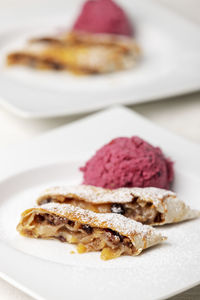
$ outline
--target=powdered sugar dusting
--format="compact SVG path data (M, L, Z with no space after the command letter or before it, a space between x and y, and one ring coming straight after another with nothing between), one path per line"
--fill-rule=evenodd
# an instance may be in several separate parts
M75 207L69 204L48 203L40 206L37 208L46 210L80 222L95 227L105 228L109 228L114 230L126 236L130 237L137 234L141 235L144 237L152 233L156 234L156 231L152 227L147 225L143 225L140 223L133 220L127 218L121 215L111 213L103 214L99 214L92 211L82 209L78 207Z
M38 204L41 199L45 199L49 196L60 196L58 195L64 196L68 198L73 198L89 202L96 204L105 203L127 203L132 201L134 197L138 197L142 200L151 202L157 207L162 201L168 197L172 197L176 198L176 194L170 191L162 189L152 187L144 188L121 188L113 190L105 189L100 187L96 187L87 185L78 185L76 186L67 186L55 187L47 189L46 191L42 193L38 200Z
M75 186L67 186L55 187L48 189L38 198L37 203L40 204L45 200L50 198L52 202L63 203L67 200L73 199L87 202L95 204L116 203L128 203L132 202L135 197L145 202L150 202L154 205L158 212L162 213L163 217L162 221L153 223L152 225L162 225L167 223L171 223L183 221L183 220L195 218L199 216L199 211L193 210L177 197L176 194L171 191L166 190L152 187L144 188L121 188L113 190L105 189L100 187L96 187L87 185L79 185Z

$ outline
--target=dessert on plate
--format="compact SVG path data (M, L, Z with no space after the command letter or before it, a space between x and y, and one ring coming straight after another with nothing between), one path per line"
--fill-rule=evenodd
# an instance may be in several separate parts
M80 253L95 251L101 251L101 258L106 260L118 257L121 255L127 255L134 256L139 254L142 250L164 241L167 238L163 236L150 226L142 224L118 214L100 214L67 204L53 203L48 203L34 208L28 209L22 213L21 220L16 229L24 236L32 238L57 239L63 242L77 244L77 251Z
M154 187L166 189L168 190L174 178L173 162L165 156L160 148L154 146L137 136L132 137L120 137L114 139L99 149L86 163L80 170L83 172L83 184L97 186L112 189L123 187Z
M126 14L121 7L111 0L91 0L85 2L77 19L71 29L67 32L48 37L35 38L30 40L24 49L10 53L7 57L7 65L23 65L38 69L67 70L78 74L92 74L105 73L132 68L140 55L140 49L133 36L133 28Z
M184 201L179 200L175 193L163 189L153 188L122 188L111 190L98 187L82 185L72 186L56 187L50 188L43 192L37 200L37 204L41 205L52 202L65 203L85 209L91 210L97 213L115 213L145 224L152 225L161 225L171 223L175 223L194 218L200 216L200 212L192 209L183 202Z

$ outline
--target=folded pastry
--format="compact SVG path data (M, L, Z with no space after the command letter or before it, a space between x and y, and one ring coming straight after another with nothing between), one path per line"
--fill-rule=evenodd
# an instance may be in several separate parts
M149 188L121 188L113 190L110 190L98 187L83 185L77 186L55 187L48 189L38 198L37 203L40 205L44 203L53 202L66 203L86 209L89 209L99 213L111 213L121 214L128 218L133 219L144 224L155 225L160 225L177 222L198 217L200 213L199 211L193 210L182 201L178 199L175 193L165 190L151 187Z
M21 220L17 227L17 229L22 235L33 238L56 239L65 242L77 244L77 249L79 253L94 251L101 251L101 258L105 260L114 258L123 255L137 255L144 249L161 242L166 239L152 227L126 218L124 216L111 213L109 214L100 214L67 204L49 203L27 210L22 213Z
M104 73L131 68L135 63L139 56L140 51L138 46L132 38L110 35L74 33L70 33L60 37L48 37L33 39L28 43L26 49L10 53L7 57L7 65L23 65L39 69L68 70L77 73L85 73L89 74L96 73Z

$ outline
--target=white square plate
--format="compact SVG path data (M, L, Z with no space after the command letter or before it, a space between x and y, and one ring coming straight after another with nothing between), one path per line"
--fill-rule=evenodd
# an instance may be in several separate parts
M0 12L0 27L4 29L4 35L0 33L1 38L0 53L1 58L0 69L0 103L21 116L32 118L61 116L92 111L118 103L129 104L158 99L194 91L200 89L200 42L199 27L180 17L152 1L118 0L129 13L136 27L137 39L143 51L143 56L135 69L106 75L78 77L64 72L59 73L32 70L24 67L15 67L9 68L5 67L5 57L7 53L21 47L26 40L34 35L39 36L50 31L54 32L61 28L70 28L83 0L67 1L63 0L43 1L36 0L31 2L20 0L16 4L12 1L12 8L16 15L12 14L11 6L4 4ZM9 31L5 29L9 23Z
M132 298L143 300L163 299L200 283L200 219L163 227L158 229L168 236L168 240L161 245L145 251L139 257L121 257L117 259L105 262L100 260L99 253L79 254L69 254L74 246L56 241L35 240L22 237L15 231L21 211L35 204L35 199L41 190L52 185L78 183L82 182L79 168L98 148L115 137L138 135L165 150L165 154L171 157L175 162L175 175L174 189L189 205L200 209L199 193L200 177L200 163L199 159L200 147L170 133L156 126L142 117L131 111L122 107L116 107L53 131L20 146L0 152L0 188L1 192L0 207L0 263L1 277L36 298L52 300L80 299L114 299L118 300Z

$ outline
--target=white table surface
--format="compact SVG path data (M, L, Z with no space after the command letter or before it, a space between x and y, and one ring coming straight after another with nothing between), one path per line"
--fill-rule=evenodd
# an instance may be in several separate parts
M154 122L170 130L175 133L185 137L193 142L200 143L200 92L197 93L168 99L149 103L132 106L128 106L132 109L148 118ZM87 115L57 118L44 120L26 120L13 115L1 108L0 109L0 150L6 147L12 147L17 144L30 139L46 131L82 118ZM196 23L200 24L200 0L153 0L159 2ZM12 286L3 280L0 279L0 299L5 300L30 300L32 298ZM200 299L200 285L194 288L172 298L174 300L195 300ZM3 3L6 0L0 0L0 10Z

